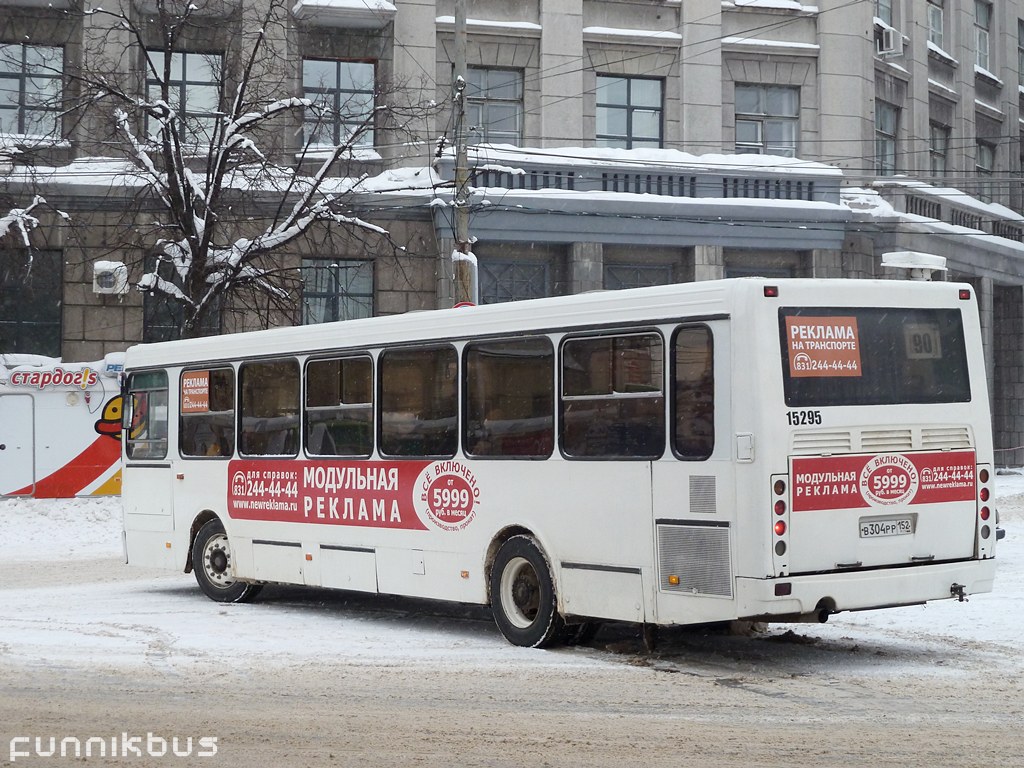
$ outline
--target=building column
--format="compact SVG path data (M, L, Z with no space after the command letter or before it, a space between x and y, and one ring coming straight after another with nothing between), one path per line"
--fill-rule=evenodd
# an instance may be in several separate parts
M438 237L439 252L437 258L436 281L436 309L451 308L454 304L455 296L454 270L451 255L456 246L454 238L444 237Z
M712 245L696 245L694 249L694 281L710 280L723 278L725 274L724 261L724 250L722 246Z
M986 357L992 357L992 394L993 436L996 464L1000 466L1024 466L1024 414L1021 409L1024 402L1024 289L1020 286L995 286L992 295L992 339L991 354Z
M569 257L569 291L573 294L604 289L603 271L603 244L595 242L571 243Z
M545 81L541 90L541 107L540 126L541 146L549 147L566 146L593 146L593 136L583 136L584 65L583 26L583 0L540 0L540 20L542 32L540 48L540 70Z
M105 77L116 88L121 88L126 94L136 92L139 83L135 82L132 75L138 68L132 59L137 51L130 31L119 25L113 16L97 13L86 13L81 17L82 31L80 61L81 69L72 73L92 82ZM109 109L90 108L85 110L81 120L75 122L68 137L76 148L76 156L86 157L110 155L111 151L107 143L116 131L114 119ZM130 0L117 0L104 7L113 12L122 12L131 17L133 13Z
M813 249L810 254L811 278L844 278L842 266L842 251L837 249Z
M723 79L722 60L722 4L717 0L687 0L680 6L682 42L679 77L680 87L682 150L696 154L716 153L723 150L722 141L722 83Z

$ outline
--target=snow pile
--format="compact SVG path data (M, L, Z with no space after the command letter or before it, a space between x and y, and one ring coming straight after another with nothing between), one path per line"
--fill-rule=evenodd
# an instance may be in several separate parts
M0 538L0 561L54 561L72 559L106 557L122 557L120 499L116 497L89 497L73 499L49 499L7 498L0 500L0 523L4 532Z

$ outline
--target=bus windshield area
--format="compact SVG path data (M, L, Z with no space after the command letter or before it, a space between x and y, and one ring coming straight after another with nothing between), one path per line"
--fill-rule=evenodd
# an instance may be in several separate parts
M828 307L785 307L779 309L779 329L786 405L790 407L946 403L971 401L968 366L961 312L956 309L845 308Z

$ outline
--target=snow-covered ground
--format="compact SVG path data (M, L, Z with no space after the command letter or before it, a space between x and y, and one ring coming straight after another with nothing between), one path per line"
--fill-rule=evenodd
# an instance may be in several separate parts
M321 590L269 586L252 605L222 605L203 598L191 575L125 567L121 556L119 499L0 500L0 766L65 765L83 758L55 756L53 744L92 745L88 763L157 767L171 765L348 767L353 766L492 768L562 765L568 768L699 765L703 768L967 768L1018 767L1024 750L1024 660L1018 648L1024 621L1024 474L1014 472L997 478L997 502L1008 537L1000 542L995 592L922 606L834 616L827 624L771 625L763 632L738 636L692 629L664 633L655 653L645 653L634 627L608 626L587 646L542 651L513 647L502 638L484 608ZM215 760L172 759L162 751L171 738L216 740Z
M0 499L0 588L3 592L0 646L7 648L6 658L43 654L54 661L100 653L107 661L144 662L163 652L198 658L214 655L229 661L254 655L266 661L331 656L344 646L347 663L436 661L451 657L452 646L459 648L458 664L506 662L522 653L551 664L600 663L593 655L551 654L545 656L508 646L490 622L486 610L315 590L269 588L254 605L218 605L203 598L190 575L133 569L121 564L119 499L90 498L67 500ZM984 654L1005 655L1002 664L1024 665L1017 651L1024 623L1024 472L1004 469L997 477L997 508L1007 535L997 549L998 573L994 592L971 597L967 604L949 600L923 606L837 615L825 625L798 625L797 632L824 640L876 643L883 637L891 647L970 646ZM146 615L146 627L135 627L124 616ZM39 569L40 563L52 563L51 569Z

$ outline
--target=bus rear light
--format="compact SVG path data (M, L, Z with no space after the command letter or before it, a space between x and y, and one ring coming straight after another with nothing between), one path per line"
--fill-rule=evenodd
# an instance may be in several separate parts
M786 510L786 506L785 502L781 500L776 500L774 507L774 511L776 515L781 515L785 514Z
M787 550L786 543L781 540L776 542L774 550L777 556L783 556Z
M792 584L787 582L785 583L776 583L774 586L774 592L775 596L788 596L792 594Z
M982 502L987 502L990 497L990 492L987 487L983 487L980 491L979 496Z
M984 525L981 529L981 539L987 540L991 534L990 526Z
M784 481L780 479L775 481L773 486L773 490L776 495L781 496L785 493L786 489L786 485Z
M980 512L980 516L982 520L987 521L990 517L990 510L987 506L981 508Z
M971 300L971 293L969 289L963 288L959 290L959 300Z
M674 586L678 586L680 583L680 579L678 575L669 575L667 580L669 585Z
M777 535L781 536L785 534L787 529L786 523L781 520L777 520L774 525L774 531Z
M764 297L769 298L777 298L779 295L779 290L777 286L764 286L763 291Z
M305 556L305 560L308 562L312 562L313 558L312 554L306 552Z
M989 473L987 469L983 468L979 472L978 477L981 483L987 483L989 480Z

